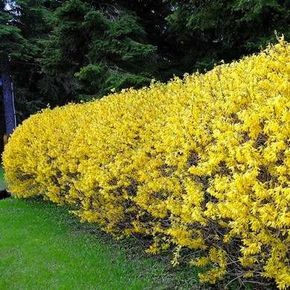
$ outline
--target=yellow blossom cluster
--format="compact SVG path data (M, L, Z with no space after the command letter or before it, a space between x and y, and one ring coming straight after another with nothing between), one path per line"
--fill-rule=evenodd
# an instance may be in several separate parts
M247 57L237 62L217 66L207 73L188 75L181 79L176 78L166 84L152 83L150 87L137 90L131 89L110 95L99 100L83 104L71 104L51 110L47 109L31 117L15 130L6 147L3 158L9 189L17 198L41 195L59 204L69 204L82 220L97 223L105 230L117 236L141 235L152 239L151 252L157 253L164 249L172 251L174 265L180 260L184 249L189 263L203 268L200 275L201 281L215 283L226 276L257 280L272 279L281 290L290 287L290 72L290 45L282 39L279 43L254 56Z

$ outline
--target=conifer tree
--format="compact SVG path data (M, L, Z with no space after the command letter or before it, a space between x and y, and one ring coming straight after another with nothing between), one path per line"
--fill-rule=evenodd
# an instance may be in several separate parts
M1 96L2 108L4 112L5 127L5 131L6 135L10 135L16 127L16 123L14 102L14 98L11 75L10 74L10 57L18 55L23 40L20 34L20 30L12 25L11 26L11 22L13 22L13 18L9 11L9 2L5 1L0 1L0 64L1 93L0 96ZM3 136L0 137L2 140Z
M148 42L146 33L135 13L115 3L106 3L110 1L94 1L69 0L64 2L62 6L55 11L54 29L46 43L46 48L42 62L47 80L47 94L55 95L49 91L53 88L56 97L61 96L64 102L79 97L83 99L94 97L100 97L108 93L112 90L119 90L129 87L140 87L148 84L153 77L156 69L156 47Z

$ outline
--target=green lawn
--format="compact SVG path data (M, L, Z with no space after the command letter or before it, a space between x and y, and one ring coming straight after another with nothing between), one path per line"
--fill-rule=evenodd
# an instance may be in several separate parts
M22 200L10 198L0 201L0 290L23 289L27 290L36 289L75 289L79 290L84 289L118 290L125 289L200 289L196 283L196 273L193 268L187 270L172 268L167 257L160 258L146 256L139 241L115 241L109 236L98 230L95 225L81 224L78 220L68 213L68 209L51 203L36 199Z

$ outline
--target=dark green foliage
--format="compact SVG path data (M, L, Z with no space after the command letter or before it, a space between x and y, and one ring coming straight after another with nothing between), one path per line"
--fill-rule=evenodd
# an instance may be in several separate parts
M68 0L56 12L55 27L47 41L42 62L49 86L46 93L57 98L62 97L65 102L76 98L89 99L93 97L100 97L108 93L113 89L118 90L128 87L140 87L148 84L153 77L156 69L156 47L147 43L145 31L139 23L135 13L127 10L122 7L102 4L94 5L93 1L89 3L78 0ZM53 87L55 92L50 92Z
M170 25L171 33L175 34L174 38L178 47L177 53L179 56L180 65L184 71L191 71L197 69L210 69L214 64L222 59L226 61L239 58L243 55L250 54L258 51L270 42L276 42L275 30L279 35L284 34L287 40L290 36L290 1L276 0L223 0L211 1L207 0L189 1L191 0L181 1L172 1L174 6L174 10L167 18Z
M13 25L13 18L11 14L5 9L7 3L3 0L0 0L0 53L0 57L1 59L8 54L13 56L18 54L24 45L24 39L22 38L20 29L19 29Z
M42 69L40 65L40 61L44 47L43 41L47 36L50 30L49 20L52 14L48 9L56 9L55 1L51 0L19 0L17 1L2 1L3 5L0 8L0 15L4 14L9 21L6 21L5 25L11 32L10 37L1 38L1 45L5 46L2 50L9 54L10 63L10 67L14 83L16 98L16 106L18 120L22 120L38 110L46 106L50 101L50 97L41 93L41 89ZM5 31L2 26L0 28L0 35ZM10 2L8 7L7 2ZM4 9L6 4L6 9Z

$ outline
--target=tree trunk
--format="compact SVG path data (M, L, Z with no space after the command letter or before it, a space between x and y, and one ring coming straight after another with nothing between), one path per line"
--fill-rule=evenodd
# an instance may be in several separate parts
M4 113L5 117L6 133L9 136L14 130L16 126L16 118L14 102L14 96L13 91L12 80L10 74L9 65L9 61L8 56L2 58L1 72L2 70L1 76L2 80L3 98Z

